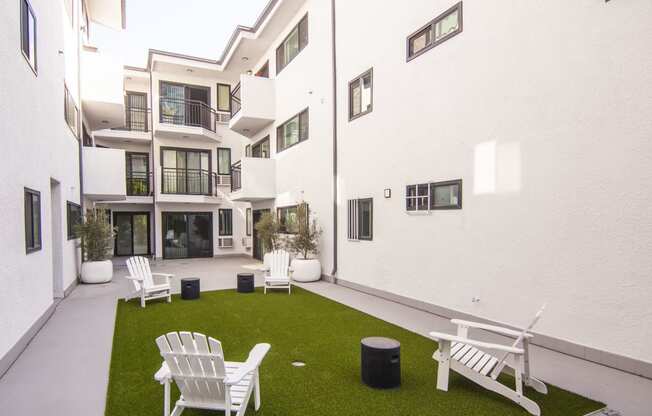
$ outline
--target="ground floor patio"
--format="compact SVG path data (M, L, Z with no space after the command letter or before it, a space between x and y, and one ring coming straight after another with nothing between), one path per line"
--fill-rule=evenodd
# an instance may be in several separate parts
M26 415L58 414L73 415L103 415L105 411L116 311L116 299L123 296L129 289L128 282L122 278L126 273L126 269L117 265L113 283L96 286L78 286L69 297L59 303L52 317L0 381L0 406L5 414ZM647 392L652 391L652 381L541 348L534 347L532 362L533 373L548 383L603 402L629 416L646 415L652 406L652 398ZM415 333L425 335L430 331L452 331L453 327L444 319L425 312L326 282L299 285L312 292L351 307ZM202 291L235 288L235 275L254 263L246 257L234 258L161 261L154 266L155 270L176 274L175 289L179 289L179 277L197 277L201 279Z

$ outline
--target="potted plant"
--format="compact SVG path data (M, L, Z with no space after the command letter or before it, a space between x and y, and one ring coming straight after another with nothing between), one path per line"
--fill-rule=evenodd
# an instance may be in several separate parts
M289 250L296 255L292 262L292 267L293 271L292 276L293 280L301 282L310 282L320 280L321 276L321 265L318 258L310 258L309 256L318 254L319 244L319 239L322 233L322 229L318 226L316 218L309 222L309 217L308 204L302 203L297 206L297 214L295 220L293 221L292 228L296 233L287 239L286 244Z
M89 209L83 222L75 227L76 236L81 239L81 244L83 261L81 268L81 279L83 283L105 283L111 281L113 270L113 265L110 259L112 246L113 242L114 232L104 210L100 209Z
M270 252L280 248L279 235L279 226L278 222L273 214L269 212L265 212L261 216L260 220L256 223L255 228L262 242L264 255L264 265L269 267L269 256Z

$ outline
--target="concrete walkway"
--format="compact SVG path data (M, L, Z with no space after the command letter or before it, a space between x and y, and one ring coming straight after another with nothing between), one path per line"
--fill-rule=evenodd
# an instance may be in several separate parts
M69 297L60 302L53 316L0 381L0 414L26 416L51 414L73 416L99 416L104 415L115 315L116 299L125 295L129 289L128 282L120 277L126 274L125 268L116 268L114 283L103 285L79 285ZM548 382L589 397L606 402L625 416L649 416L652 408L652 381L536 347L533 352L533 373ZM446 320L428 313L339 286L323 282L299 285L299 286L422 335L434 330L452 331L453 327ZM235 287L235 275L255 263L247 258L160 261L153 270L176 274L175 289L179 291L179 277L200 277L202 290L215 290ZM261 284L260 276L256 277L256 285ZM489 336L485 339L501 340Z

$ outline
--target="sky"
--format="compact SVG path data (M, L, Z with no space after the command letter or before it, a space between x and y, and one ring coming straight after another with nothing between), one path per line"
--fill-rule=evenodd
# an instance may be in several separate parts
M252 26L269 0L126 0L127 29L122 31L115 31L96 24L91 27L91 43L98 47L102 52L121 60L123 64L142 67L146 66L148 49L158 49L210 59L219 59L229 38L237 25Z

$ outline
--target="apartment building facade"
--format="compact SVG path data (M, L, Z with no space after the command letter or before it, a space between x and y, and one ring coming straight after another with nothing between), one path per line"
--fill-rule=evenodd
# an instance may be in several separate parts
M1 18L0 57L4 63L0 75L0 124L6 145L2 157L2 173L0 181L0 198L4 211L2 247L3 261L0 294L0 332L0 375L4 372L51 314L58 300L69 293L77 280L80 258L78 243L72 232L72 225L80 219L83 185L80 176L80 151L84 133L91 130L99 108L110 117L111 103L98 86L93 86L92 75L98 76L95 65L102 58L100 52L91 46L91 23L99 23L119 30L124 26L123 4L119 1L83 0L49 1L39 0L3 1ZM111 83L111 79L104 79L105 85Z

